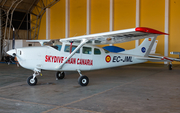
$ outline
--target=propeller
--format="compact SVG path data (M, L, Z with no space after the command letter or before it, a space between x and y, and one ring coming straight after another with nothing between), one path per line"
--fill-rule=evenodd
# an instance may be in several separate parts
M16 61L16 55L15 52L13 56L9 55L4 57L6 63L8 63L8 65L12 63L15 63Z
M13 40L12 45L12 49L16 48L15 47L15 30L13 26L13 38L12 42Z
M17 61L16 56L16 50L14 49L15 47L15 30L13 26L13 38L12 42L13 40L12 45L12 50L9 50L7 53L8 55L4 57L5 62L9 64L8 65L12 63L15 63Z

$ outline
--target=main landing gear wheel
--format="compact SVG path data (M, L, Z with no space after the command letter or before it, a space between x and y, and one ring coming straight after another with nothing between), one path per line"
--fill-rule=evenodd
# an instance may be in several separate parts
M33 80L33 76L31 76L27 79L27 83L31 86L33 86L37 84L37 80L36 76Z
M169 70L172 70L172 64L169 64Z
M78 83L82 86L87 86L89 82L89 78L88 77L83 75L82 77L81 75L78 79Z
M63 72L58 71L56 74L56 78L57 80L62 79L65 77L65 73Z

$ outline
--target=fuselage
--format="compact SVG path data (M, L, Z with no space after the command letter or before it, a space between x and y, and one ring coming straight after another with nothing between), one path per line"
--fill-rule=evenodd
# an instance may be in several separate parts
M73 44L71 48L69 43L64 43L62 44L51 46L29 47L19 48L16 49L16 56L20 65L25 68L27 69L34 70L35 68L44 70L65 71L72 71L81 70L83 71L101 69L115 67L120 66L133 64L145 62L148 60L139 60L134 57L134 56L126 54L118 53L112 53L105 50L99 47L90 45L85 45L78 50L65 64L61 69L56 68L64 62L64 61L78 45L79 44Z

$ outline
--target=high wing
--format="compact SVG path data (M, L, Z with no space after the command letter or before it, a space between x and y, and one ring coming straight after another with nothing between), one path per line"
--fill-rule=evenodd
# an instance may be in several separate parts
M81 43L82 40L85 39L87 40L86 44L97 45L106 44L110 44L121 43L130 41L137 40L150 37L153 36L164 35L169 35L167 34L150 28L142 27L136 27L138 28L134 28L128 29L115 31L109 32L100 33L87 35L74 37L61 39L60 38L60 42L66 42ZM27 40L27 42L39 42L43 47L44 43L51 43L51 41L56 41L57 39L55 40Z
M62 39L59 40L62 42L71 42L73 41L75 43L79 43L84 39L89 40L85 43L88 44L96 45L107 44L111 44L127 42L129 41L142 39L145 38L153 36L153 37L156 36L163 34L168 35L168 34L149 28L143 27L138 27L136 28L129 29L114 31L110 32L106 32L102 33L94 34L87 35L74 37Z

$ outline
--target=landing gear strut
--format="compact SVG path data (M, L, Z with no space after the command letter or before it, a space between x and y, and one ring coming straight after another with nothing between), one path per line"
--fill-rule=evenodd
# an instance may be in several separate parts
M34 73L33 76L28 77L27 82L30 86L32 86L36 85L38 80L37 80L36 76L38 76L41 71L42 70L36 69L34 69Z
M78 83L82 86L87 86L89 82L89 78L86 76L81 74L80 70L77 70L80 75L80 77L78 79Z

